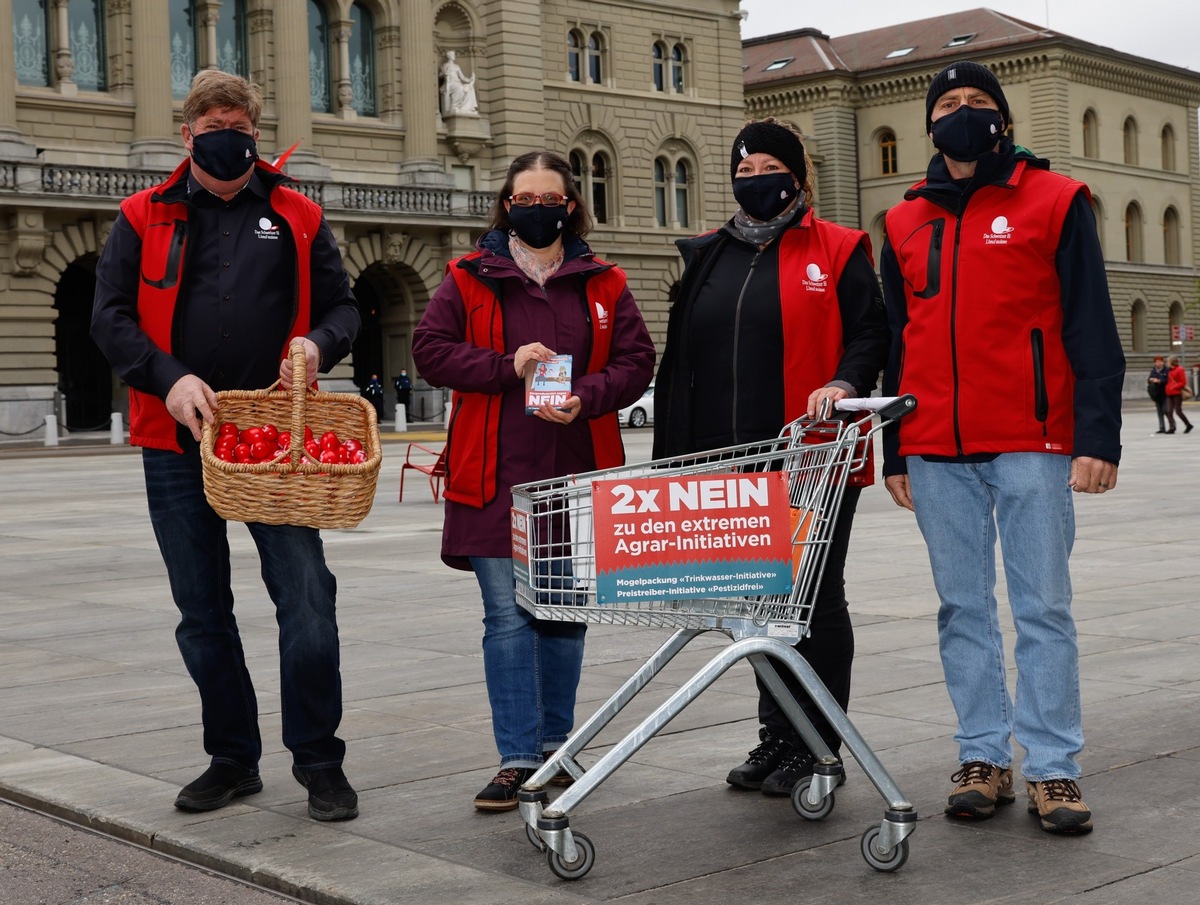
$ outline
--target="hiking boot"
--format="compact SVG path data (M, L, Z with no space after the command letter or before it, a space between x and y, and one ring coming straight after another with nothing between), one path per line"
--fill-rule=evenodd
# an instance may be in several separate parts
M793 750L792 742L772 732L769 727L763 726L759 730L760 744L749 752L746 762L730 771L726 779L727 783L741 789L758 790L762 787L763 781L775 771L781 763Z
M474 798L474 805L476 809L487 811L507 811L518 808L517 793L521 787L536 771L534 768L508 767L501 769L486 787Z
M264 788L259 775L229 764L219 763L212 765L199 777L180 791L174 803L175 807L187 811L210 811L226 806L235 798L258 793Z
M1070 779L1052 779L1039 782L1027 781L1028 812L1038 814L1041 826L1047 832L1066 835L1087 833L1092 830L1091 813L1083 801L1077 783Z
M804 746L794 746L781 762L776 770L764 779L761 786L761 793L770 796L790 796L795 786L801 779L813 775L816 758ZM840 772L837 785L845 785L845 773Z
M311 818L321 821L336 821L353 819L358 817L357 796L344 774L340 766L306 770L293 765L292 772L297 781L308 790L308 813Z
M950 778L957 786L949 797L945 812L949 817L974 820L986 819L994 816L996 804L1012 804L1015 800L1012 771L1008 768L1003 768L980 761L972 761L962 765Z

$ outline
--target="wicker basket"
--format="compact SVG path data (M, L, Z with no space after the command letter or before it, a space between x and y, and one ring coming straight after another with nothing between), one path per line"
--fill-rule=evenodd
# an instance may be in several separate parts
M296 525L318 528L350 528L359 524L372 507L381 460L381 450L376 411L370 402L354 394L315 391L308 387L303 346L292 345L293 381L290 395L279 389L279 382L264 390L217 392L218 408L214 422L203 426L201 450L205 494L210 505L223 518L236 521ZM289 454L271 463L230 463L217 458L212 450L220 427L223 422L232 422L243 428L273 423L292 431ZM360 439L367 459L361 464L320 463L307 454L303 445L305 424L318 436L331 429L342 439Z

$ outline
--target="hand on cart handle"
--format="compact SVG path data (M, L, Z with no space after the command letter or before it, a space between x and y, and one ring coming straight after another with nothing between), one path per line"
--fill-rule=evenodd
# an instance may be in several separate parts
M893 421L915 410L917 402L915 397L910 394L906 394L898 397L876 397L842 398L835 404L835 408L840 411L866 411L877 413L883 421Z

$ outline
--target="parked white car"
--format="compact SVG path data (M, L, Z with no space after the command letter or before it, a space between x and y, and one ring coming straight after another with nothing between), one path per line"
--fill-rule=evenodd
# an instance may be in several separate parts
M638 428L654 422L654 394L655 384L652 382L640 398L629 406L620 410L618 414L620 425Z

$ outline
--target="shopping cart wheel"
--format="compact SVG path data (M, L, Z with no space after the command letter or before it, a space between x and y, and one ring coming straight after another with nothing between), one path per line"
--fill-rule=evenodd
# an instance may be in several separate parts
M526 824L525 829L528 840L538 851L542 852L546 851L547 847L545 842L537 832L531 825Z
M812 776L805 776L793 788L791 798L793 806L797 813L806 820L815 821L822 820L831 813L835 805L835 795L833 791L815 805L808 801L807 793L812 784Z
M897 870L906 862L909 852L908 839L903 840L887 854L881 854L877 849L876 844L881 832L881 826L871 826L863 834L860 847L863 857L870 866L878 871L885 872L891 872Z
M594 864L595 852L593 845L588 837L580 833L573 833L572 837L577 849L577 859L572 862L567 862L557 853L551 849L547 849L548 864L552 872L561 879L568 880L580 879L588 873Z

